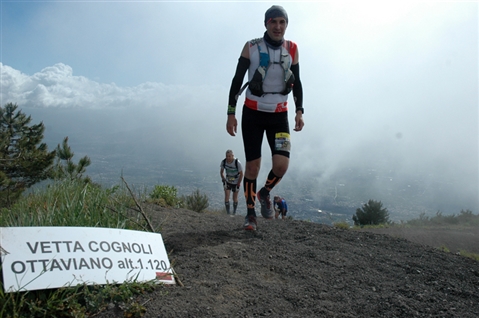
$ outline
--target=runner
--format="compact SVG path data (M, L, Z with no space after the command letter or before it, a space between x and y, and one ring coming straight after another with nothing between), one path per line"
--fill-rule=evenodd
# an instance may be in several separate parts
M281 218L284 220L288 211L288 207L286 202L283 198L279 196L275 196L274 199L274 205L275 215L275 219L278 219L279 215L281 215Z
M221 161L220 168L220 174L222 181L224 190L225 198L225 203L226 213L230 215L230 204L229 200L230 196L230 192L233 192L233 210L232 215L236 214L238 203L238 196L239 190L243 176L243 171L242 166L238 159L235 158L232 150L226 150L226 158Z
M226 129L231 136L235 136L237 131L236 106L238 97L247 86L241 87L247 70L248 72L248 83L244 105L242 109L242 118L241 125L246 161L244 184L247 212L244 225L244 230L256 230L257 224L255 208L255 201L257 197L261 205L261 213L264 218L269 219L275 217L269 193L280 181L288 169L291 145L288 117L288 95L292 90L295 104L295 126L294 131L301 131L304 125L303 116L303 98L302 85L300 80L298 47L295 42L283 39L288 23L288 16L283 7L274 5L266 11L264 23L266 30L262 38L250 40L244 46L230 87ZM269 172L264 186L256 194L257 180L261 163L261 150L263 138L265 131L272 157L272 168Z

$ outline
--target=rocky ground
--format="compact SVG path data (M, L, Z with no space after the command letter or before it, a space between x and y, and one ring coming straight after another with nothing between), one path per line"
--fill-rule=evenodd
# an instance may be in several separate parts
M259 218L257 231L253 233L242 230L243 216L202 214L183 209L168 209L155 206L147 208L155 225L161 224L161 233L172 264L183 286L160 286L154 292L141 296L139 302L147 308L145 317L463 317L479 317L479 262L456 254L456 250L467 249L478 254L478 229L469 229L469 234L463 235L466 231L459 231L461 235L449 235L446 229L429 239L427 231L411 233L410 240L405 230L401 233L344 230L316 223L292 220L277 220L269 221ZM121 317L123 313L116 308L102 313L98 317ZM445 245L451 252L447 253L435 248Z

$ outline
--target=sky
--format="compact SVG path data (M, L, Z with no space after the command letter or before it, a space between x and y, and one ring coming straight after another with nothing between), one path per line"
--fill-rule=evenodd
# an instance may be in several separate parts
M338 171L350 168L369 169L385 167L406 178L427 178L436 183L454 183L461 196L478 202L478 27L478 3L469 1L324 1L320 2L194 1L79 1L1 1L0 60L1 74L0 105L12 102L35 115L33 120L45 122L48 134L60 137L83 131L120 139L136 132L149 147L196 162L199 167L217 157L214 166L218 166L226 149L231 148L240 160L244 160L241 135L230 137L225 128L229 88L242 47L247 40L263 36L264 29L264 12L273 4L282 5L288 13L289 22L285 37L296 42L299 49L299 62L304 93L305 126L302 132L293 132L290 172L298 176L318 175L318 182L325 181ZM263 160L262 173L267 173L269 160ZM75 138L69 144L75 149Z

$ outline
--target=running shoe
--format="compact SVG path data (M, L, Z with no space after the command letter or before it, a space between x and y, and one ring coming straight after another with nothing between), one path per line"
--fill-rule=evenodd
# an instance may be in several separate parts
M255 231L257 226L256 217L251 215L245 217L244 230Z
M268 219L272 219L274 216L274 212L272 208L272 202L271 202L269 194L267 196L263 197L261 194L261 190L256 194L257 198L260 203L261 207L261 213L264 218Z

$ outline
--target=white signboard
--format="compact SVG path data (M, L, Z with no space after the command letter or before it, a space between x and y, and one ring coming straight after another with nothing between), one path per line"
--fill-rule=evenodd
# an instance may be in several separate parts
M55 288L79 284L93 284L122 283L128 281L137 281L141 282L156 280L170 285L175 283L161 234L127 230L104 228L70 227L1 227L0 232L0 246L4 291L9 292Z

